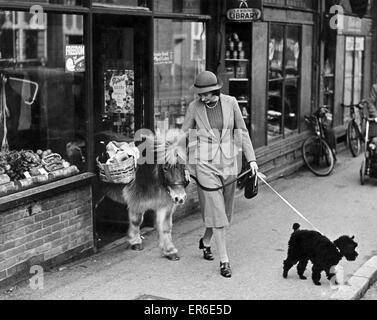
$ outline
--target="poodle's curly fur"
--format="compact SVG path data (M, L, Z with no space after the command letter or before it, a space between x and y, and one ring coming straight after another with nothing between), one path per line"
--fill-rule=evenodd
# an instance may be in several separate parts
M350 261L354 261L358 255L355 249L358 244L354 241L354 237L342 236L333 242L318 232L309 230L300 230L300 225L296 223L293 226L293 232L288 243L288 254L286 259L283 264L283 277L287 279L288 272L294 265L298 263L297 270L300 279L304 280L308 279L304 275L309 259L313 265L312 270L312 279L315 285L321 285L320 280L322 271L325 271L326 275L329 280L336 274L332 272L332 268L336 266L343 257Z

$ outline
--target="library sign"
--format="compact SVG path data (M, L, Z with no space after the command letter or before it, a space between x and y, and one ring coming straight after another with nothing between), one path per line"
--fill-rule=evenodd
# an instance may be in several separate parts
M227 3L228 10L227 11L227 19L231 21L240 22L249 22L258 21L262 19L262 0L228 0Z

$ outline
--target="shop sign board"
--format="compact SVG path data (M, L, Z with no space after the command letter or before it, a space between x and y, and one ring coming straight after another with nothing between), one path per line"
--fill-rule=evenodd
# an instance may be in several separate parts
M85 46L83 45L66 45L65 48L65 67L67 72L84 72L85 70Z
M262 0L228 0L227 19L231 21L240 22L249 22L258 21L262 19Z
M161 51L157 52L154 52L154 64L156 65L173 64L174 62L174 52L172 51Z

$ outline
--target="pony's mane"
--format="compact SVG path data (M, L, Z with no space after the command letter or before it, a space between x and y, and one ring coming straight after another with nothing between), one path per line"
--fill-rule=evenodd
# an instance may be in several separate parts
M157 155L157 163L162 164L166 163L170 165L175 165L178 163L186 163L186 151L185 147L186 135L182 130L176 129L170 129L163 132L157 130L155 135L147 138L153 139L154 146L154 150Z

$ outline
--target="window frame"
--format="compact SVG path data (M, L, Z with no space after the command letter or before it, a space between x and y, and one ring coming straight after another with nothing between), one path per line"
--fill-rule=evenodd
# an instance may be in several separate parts
M283 70L282 77L277 79L270 79L270 67L269 63L267 67L266 104L266 125L265 129L266 139L266 145L270 145L275 143L275 142L283 140L292 135L290 134L286 134L285 125L285 105L284 103L286 95L286 82L293 79L297 81L298 86L297 99L298 106L297 107L297 129L293 130L293 132L300 132L301 126L299 121L301 113L301 98L300 91L301 93L302 63L302 26L299 24L294 24L292 23L286 24L278 22L269 22L268 39L268 44L271 39L271 35L272 25L282 26L284 30L283 46ZM281 83L282 87L281 91L282 91L281 99L282 103L281 118L281 124L282 132L279 136L269 139L268 128L269 94L269 90L271 82ZM298 76L288 77L287 79L286 70L286 51L287 35L289 27L294 27L298 29L299 34L298 36L300 44L300 49L298 67Z
M360 100L362 99L364 87L365 71L365 51L366 37L358 35L345 35L344 48L345 55L344 60L344 72L343 76L344 80L343 91L343 100L345 103L346 83L346 55L347 51L352 53L352 76L347 78L351 78L352 82L351 97L350 104L355 104L360 101L354 101L355 91L354 92L355 86L355 80L357 77L355 76L356 56L356 52L359 52L356 50L356 38L363 39L364 47L362 51L361 74ZM352 37L353 41L354 48L352 51L347 49L347 39ZM344 118L343 121L344 124Z

